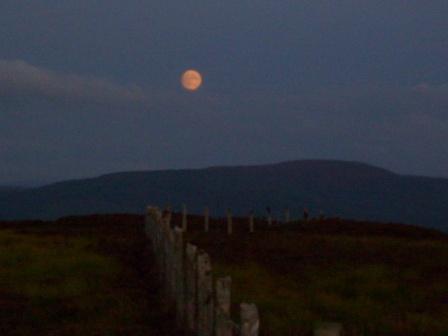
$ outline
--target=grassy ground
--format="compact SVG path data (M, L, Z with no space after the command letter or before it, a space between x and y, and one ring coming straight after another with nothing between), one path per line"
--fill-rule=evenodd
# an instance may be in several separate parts
M231 275L233 280L233 303L237 312L237 304L244 301L255 302L260 310L263 335L311 335L313 327L323 321L343 322L348 335L448 335L448 238L439 232L399 225L384 225L333 220L317 221L306 224L297 222L281 228L267 228L262 222L258 223L262 228L253 234L247 233L247 220L235 219L235 233L231 238L224 234L224 220L214 221L210 234L201 233L201 218L190 217L189 239L211 254L215 274Z
M211 254L215 274L232 275L234 312L238 312L238 304L243 301L256 302L260 310L263 335L310 335L313 327L321 321L340 321L348 328L348 335L448 335L448 237L438 232L400 225L386 225L332 220L270 228L260 221L256 223L257 233L247 234L247 219L235 219L235 233L231 238L224 235L224 220L212 220L210 234L201 233L202 218L190 216L188 238ZM143 234L143 217L128 214L66 218L55 222L34 222L0 223L0 335L162 335L178 335L168 305L162 300L156 279L157 275ZM179 215L174 215L173 222L179 222Z
M0 223L0 335L173 335L177 334L173 327L173 317L168 311L168 307L161 299L152 260L147 248L147 241L143 234L143 216L99 216L68 218L53 222Z

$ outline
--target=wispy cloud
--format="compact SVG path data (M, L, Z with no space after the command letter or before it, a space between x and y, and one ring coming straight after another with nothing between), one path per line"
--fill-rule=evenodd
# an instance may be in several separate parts
M38 96L50 98L62 99L100 103L144 103L148 100L143 89L134 85L127 86L118 84L109 80L87 76L72 74L62 74L40 67L35 66L21 60L0 60L0 96Z

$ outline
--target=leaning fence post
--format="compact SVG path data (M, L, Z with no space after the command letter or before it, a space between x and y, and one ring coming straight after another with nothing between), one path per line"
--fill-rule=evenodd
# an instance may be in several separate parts
M184 280L184 255L183 236L183 232L181 228L177 227L174 230L174 265L175 279L174 277L175 285L175 291L176 313L176 319L179 327L183 326L185 313L185 303Z
M204 231L207 232L209 231L209 209L207 206L204 211Z
M227 209L227 234L230 235L233 233L233 226L232 217L232 213L230 209Z
M231 296L231 279L228 275L227 277L216 279L216 286L215 290L216 294L215 322L215 336L233 336L233 324L230 318Z
M241 326L241 336L259 336L259 326L260 328L259 315L258 310L255 304L242 303L240 306Z
M187 208L185 204L182 204L182 228L184 232L187 232Z
M185 284L186 286L186 315L187 327L190 331L195 332L197 327L197 247L194 245L188 243L186 247L186 259L185 276L186 280Z
M198 255L197 259L198 277L198 298L197 302L198 306L198 331L197 329L198 336L213 336L213 308L214 304L213 295L213 288L211 269L211 263L209 255L206 253L201 251Z
M252 233L254 232L254 213L252 210L249 215L249 232Z

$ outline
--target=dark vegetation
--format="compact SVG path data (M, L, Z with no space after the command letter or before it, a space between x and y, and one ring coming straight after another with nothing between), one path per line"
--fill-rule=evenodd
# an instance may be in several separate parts
M143 233L143 217L131 215L106 215L102 216L72 217L50 222L37 221L0 223L0 336L39 335L69 336L84 335L179 335L173 327L173 317L169 312L169 304L163 301L160 294L156 271L147 246L148 242Z
M225 234L225 219L211 221L211 233L202 233L203 218L190 216L188 240L210 253L216 274L231 275L233 280L233 303L237 312L237 304L244 301L255 302L260 310L263 335L311 335L313 327L323 321L343 322L348 335L407 335L448 335L448 236L440 232L407 225L346 221L338 219L314 220L306 223L298 222L269 228L264 221L258 220L256 233L248 233L248 220L244 218L234 218L234 234L230 237ZM175 216L173 222L180 223L180 218Z
M312 328L322 321L342 322L350 335L424 335L439 336L448 334L448 237L441 232L407 225L359 222L336 219L314 220L307 223L295 222L288 225L277 223L270 229L261 218L256 221L256 233L248 234L247 218L234 218L234 234L229 237L225 234L225 219L211 220L211 233L202 233L203 217L189 215L189 231L187 238L211 254L214 271L217 275L232 275L234 312L238 312L238 304L244 301L255 302L260 310L263 335L311 335ZM52 222L35 221L3 222L0 227L0 335L180 335L175 329L169 303L162 299L155 269L143 233L143 217L131 215L97 215L84 217L70 217ZM173 214L173 223L180 223L180 215Z
M280 211L286 207L290 208L295 216L306 206L314 216L322 210L327 216L391 222L401 222L436 228L447 231L448 205L448 179L443 179L407 176L392 173L386 170L355 162L329 161L296 161L270 165L239 167L219 167L204 169L117 173L90 179L67 181L33 189L0 192L0 219L24 219L31 218L50 219L70 215L101 213L139 213L148 204L176 204L187 203L190 213L201 213L204 206L209 206L213 215L222 215L228 206L235 214L246 215L251 208L261 215L267 206Z

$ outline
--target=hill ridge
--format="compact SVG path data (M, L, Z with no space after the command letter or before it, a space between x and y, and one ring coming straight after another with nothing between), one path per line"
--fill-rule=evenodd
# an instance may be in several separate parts
M229 206L237 214L247 214L252 208L261 216L268 205L278 216L287 206L297 217L306 206L313 216L321 211L330 216L387 222L400 222L447 230L448 179L400 175L385 169L360 162L335 160L296 160L263 165L209 167L200 169L180 169L118 172L85 179L62 181L37 188L5 193L0 192L0 219L52 219L69 215L84 215L96 213L141 213L147 204L165 205L170 204L174 206L184 203L188 204L190 213L201 213L206 205L214 214L222 215Z

